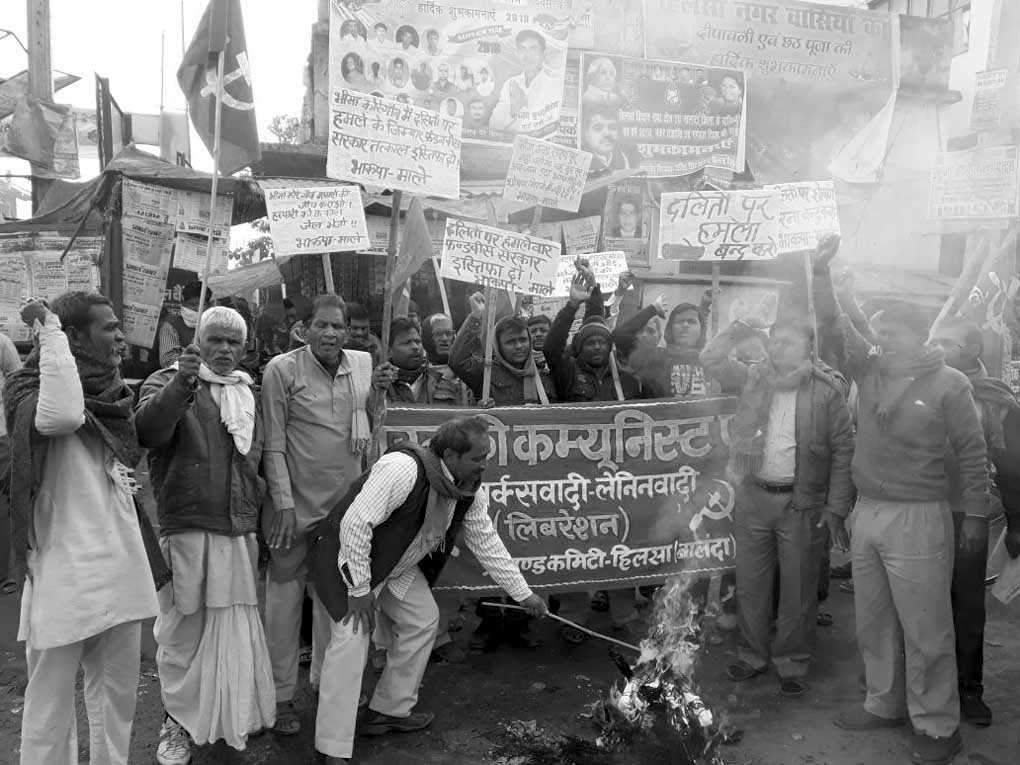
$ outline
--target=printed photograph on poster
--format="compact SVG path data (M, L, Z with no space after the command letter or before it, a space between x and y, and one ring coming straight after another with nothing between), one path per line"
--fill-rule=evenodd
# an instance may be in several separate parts
M661 199L658 256L662 260L753 260L772 259L778 256L778 198L771 190L752 190L708 192L684 192L663 194Z
M529 203L570 212L578 212L592 158L589 152L558 145L549 141L519 135L515 140L509 168L503 190L503 199L507 201Z
M263 188L265 197L275 256L280 257L328 252L345 252L364 250L369 244L360 187L351 185L328 185L302 186L300 181L290 185Z
M813 250L823 236L840 233L838 206L832 181L817 181L774 185L764 187L776 196L776 241L779 254Z
M541 137L554 134L558 123L573 0L554 0L543 2L512 2L508 0L428 0L423 2L338 0L330 5L330 89L346 88L457 117L462 122L464 140L509 143L518 132Z
M744 128L746 121L746 79L742 71L679 63L609 56L583 51L580 62L579 146L595 155L590 168L593 175L624 169L637 169L649 177L670 177L690 174L710 165L735 172L744 170Z
M457 119L417 107L335 86L330 99L330 137L327 150L327 177L424 195L455 199L460 195L461 124Z
M442 253L441 276L453 280L504 289L517 293L548 297L555 291L561 243L516 232L487 226L452 217L447 219Z
M173 268L194 272L201 276L204 270L207 253L208 238L204 236L197 236L185 234L179 234L174 238L173 249ZM227 272L228 264L227 241L217 238L213 242L213 249L210 267L210 274L220 274Z
M1018 191L1017 146L999 146L939 154L930 176L928 218L936 220L1016 217L1018 210Z

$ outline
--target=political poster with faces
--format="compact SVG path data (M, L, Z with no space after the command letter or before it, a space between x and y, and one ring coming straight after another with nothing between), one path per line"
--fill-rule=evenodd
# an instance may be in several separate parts
M575 0L528 0L524 2L472 0L382 0L373 3L360 0L333 0L330 19L330 91L342 88L383 96L462 119L464 140L510 144L517 133L541 137L553 134L557 127L562 99L568 35L572 27L571 14Z

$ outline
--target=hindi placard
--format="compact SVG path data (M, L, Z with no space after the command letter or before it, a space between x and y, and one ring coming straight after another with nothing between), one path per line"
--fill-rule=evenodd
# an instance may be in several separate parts
M341 87L332 89L330 104L330 136L327 151L327 175L332 178L424 195L453 199L460 198L460 176L461 123L456 118L381 97L361 93Z
M1010 218L1018 215L1017 146L996 146L956 152L940 153L931 172L928 211L928 218L935 220L986 218Z
M996 130L1001 126L1003 114L1003 97L1007 83L1008 75L1008 70L1004 68L976 73L970 127L971 131L978 132Z
M814 249L820 239L829 234L840 234L838 207L833 184L830 180L781 184L764 187L777 197L777 228L776 241L779 254Z
M281 257L328 252L351 252L363 250L370 245L360 189L357 185L325 185L303 186L297 181L294 185L267 187L264 191L275 256Z
M777 198L770 190L756 190L700 192L680 192L663 194L661 200L658 257L662 260L755 260L772 259L778 256L778 211Z
M576 262L579 257L587 261L603 295L607 296L611 295L618 285L619 276L628 269L626 254L621 251L608 251L604 252L588 253L575 256L565 252L561 257L557 277L557 288L554 296L568 296L571 282L576 274Z
M492 227L451 217L447 219L442 253L441 276L458 281L493 287L518 293L547 297L554 293L561 249L560 243L512 231Z
M724 477L728 451L722 441L721 422L736 409L733 397L694 400L513 407L483 410L395 407L388 409L384 432L390 446L405 441L423 444L442 423L459 414L479 414L489 422L491 455L482 480L494 526L531 587L540 591L576 591L659 582L669 576L716 573L733 568L736 552L733 531L734 488ZM435 589L480 594L499 590L467 548L461 543L448 562Z
M509 168L503 191L503 199L512 202L522 202L572 212L578 212L592 158L589 152L558 145L552 142L521 135L515 140Z

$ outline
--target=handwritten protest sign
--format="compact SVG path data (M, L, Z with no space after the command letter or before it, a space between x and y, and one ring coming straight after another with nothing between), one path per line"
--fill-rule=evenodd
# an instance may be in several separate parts
M461 131L460 121L454 118L380 97L361 94L341 87L333 89L330 104L331 119L330 136L327 152L327 177L444 198L459 198Z
M776 216L777 233L776 240L779 254L813 249L821 238L828 234L840 234L838 207L832 181L780 184L764 187L777 197Z
M268 217L276 256L280 257L338 251L342 252L363 250L369 246L369 241L363 206L359 187L349 185L307 186L287 185L264 188Z
M530 295L549 296L554 293L561 243L451 217L447 219L442 254L441 277Z
M455 411L478 414L488 420L492 454L482 480L494 526L532 588L549 591L578 591L615 585L632 586L680 574L704 574L733 568L736 552L733 531L734 488L723 477L728 454L721 440L721 421L735 410L735 398L710 398L686 401L629 402L611 405L560 405ZM453 415L450 409L396 407L388 409L384 430L389 445L405 441L420 444ZM468 549L461 545L455 550L436 586L438 591L495 592L497 588Z
M975 73L974 93L970 125L971 131L977 132L994 130L1000 127L1003 116L1003 97L1007 83L1008 69L1003 68Z
M1017 146L998 146L940 154L931 172L928 211L928 218L938 220L982 218L1017 217L1018 211Z
M734 260L773 259L779 254L777 221L778 213L777 197L770 190L749 191L681 192L663 194L661 200L659 242L659 258L663 260Z
M570 284L576 273L575 263L579 257L587 261L603 295L608 296L616 289L620 274L628 269L625 252L619 251L608 251L606 252L588 253L576 256L565 252L561 257L557 274L557 286L554 294L558 296L568 296L570 291Z
M581 76L579 141L580 147L593 153L592 174L632 168L640 169L648 177L669 177L690 174L710 165L737 172L744 170L745 78L743 71L603 55L599 53L583 52L580 61Z
M515 140L509 168L503 191L503 200L530 203L575 213L579 209L592 156L589 152L563 147L550 142L521 135Z

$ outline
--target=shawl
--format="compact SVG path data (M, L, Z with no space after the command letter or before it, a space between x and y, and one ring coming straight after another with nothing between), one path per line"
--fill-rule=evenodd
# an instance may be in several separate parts
M480 481L472 487L463 488L454 482L443 468L441 458L429 448L413 444L403 444L402 448L412 452L421 460L430 488L429 497L424 520L420 532L427 550L434 550L443 543L451 520L439 508L438 497L460 501L474 496L480 485Z
M512 376L523 381L523 388L524 400L527 405L536 403L549 404L548 398L533 353L529 355L523 367L519 368L512 365L504 358L499 347L498 343L494 343L493 352L493 361Z
M365 352L344 352L343 356L347 361L351 371L351 385L353 398L350 448L353 453L365 453L371 444L372 434L367 409L368 400L371 392L373 356Z
M885 429L896 407L911 386L918 378L939 370L944 366L944 353L939 349L926 350L919 356L913 359L902 359L879 356L877 360L877 371L864 378L860 398L861 402L870 402L880 428Z

